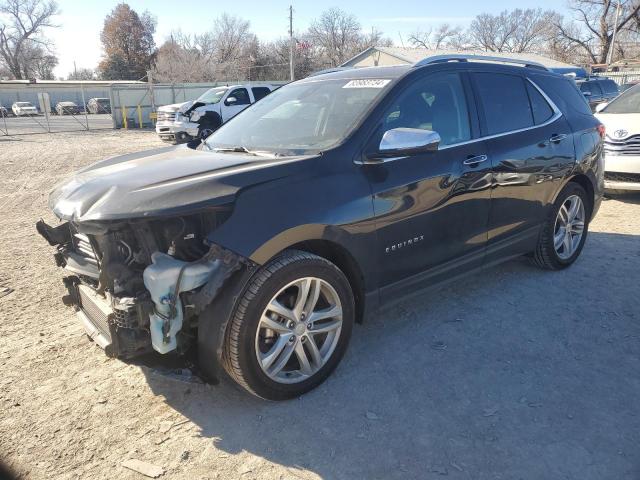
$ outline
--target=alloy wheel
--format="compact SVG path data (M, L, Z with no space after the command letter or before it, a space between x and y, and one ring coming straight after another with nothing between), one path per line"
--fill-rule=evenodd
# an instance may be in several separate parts
M585 209L584 204L580 196L576 195L571 195L565 199L558 212L555 223L554 230L554 248L559 258L563 260L567 260L577 251L584 232L585 222Z
M255 339L255 352L261 369L271 379L279 383L296 383L306 380L315 374L328 362L338 343L342 326L342 306L336 290L326 281L315 277L304 277L291 282L276 293L264 310L259 321Z

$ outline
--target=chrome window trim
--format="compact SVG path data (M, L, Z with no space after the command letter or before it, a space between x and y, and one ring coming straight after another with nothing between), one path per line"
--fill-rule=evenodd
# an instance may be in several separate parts
M552 109L553 115L547 120L540 124L496 134L489 135L465 141L443 146L439 146L437 151L444 150L487 140L498 138L504 136L536 129L547 126L553 123L563 116L563 114L557 106L549 97L534 81L527 77L524 79L529 82L543 97ZM406 158L409 156L400 156L385 159L382 161L375 161L357 160L353 162L360 165L371 165L387 163Z

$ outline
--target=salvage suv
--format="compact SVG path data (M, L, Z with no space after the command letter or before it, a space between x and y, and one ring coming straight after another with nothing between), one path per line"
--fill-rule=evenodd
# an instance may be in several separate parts
M195 138L204 139L216 130L225 122L229 120L249 106L269 94L275 88L270 85L236 85L212 88L195 100L179 104L173 104L160 107L157 116L156 131L161 140L176 144L191 140Z
M57 186L50 196L50 208L63 223L53 227L39 221L36 228L56 249L55 262L66 270L67 304L73 305L89 336L113 357L127 358L154 350L162 354L197 352L201 373L212 380L220 376L218 365L249 392L267 399L287 399L305 393L325 380L344 355L355 322L408 294L520 255L528 255L537 266L555 271L569 266L580 256L590 223L599 208L603 187L603 128L572 81L538 65L488 57L449 56L428 58L412 66L376 67L328 72L286 85L222 126L205 141L126 155L98 162Z

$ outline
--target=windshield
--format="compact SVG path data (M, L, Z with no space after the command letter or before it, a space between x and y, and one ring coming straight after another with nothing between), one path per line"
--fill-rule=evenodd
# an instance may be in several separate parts
M105 99L107 98L103 99L96 99L97 103L102 104L107 104L109 103L109 99Z
M16 102L16 105L19 107L28 107L33 106L28 102Z
M227 90L227 88L214 88L209 90L199 97L196 101L207 104L214 104L220 102L224 94Z
M350 133L359 120L391 81L378 79L342 80L320 80L289 84L270 94L225 124L207 139L207 145L212 149L230 149L236 147L242 147L250 151L265 151L281 154L311 154L325 150L338 144Z
M636 85L635 87L629 88L608 104L602 111L602 113L622 114L629 113L640 113L640 85Z

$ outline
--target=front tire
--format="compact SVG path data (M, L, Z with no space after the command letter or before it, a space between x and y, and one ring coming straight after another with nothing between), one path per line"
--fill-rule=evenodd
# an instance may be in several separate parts
M335 265L323 258L306 252L291 250L280 255L266 265L254 276L244 294L238 301L234 314L227 329L223 351L223 366L234 380L252 394L268 400L283 400L300 396L322 383L336 367L345 352L351 335L355 314L353 293L346 277Z
M576 183L569 182L560 193L543 226L536 249L532 257L533 263L541 268L552 270L559 270L570 266L580 255L587 237L591 207L591 203L583 187Z

